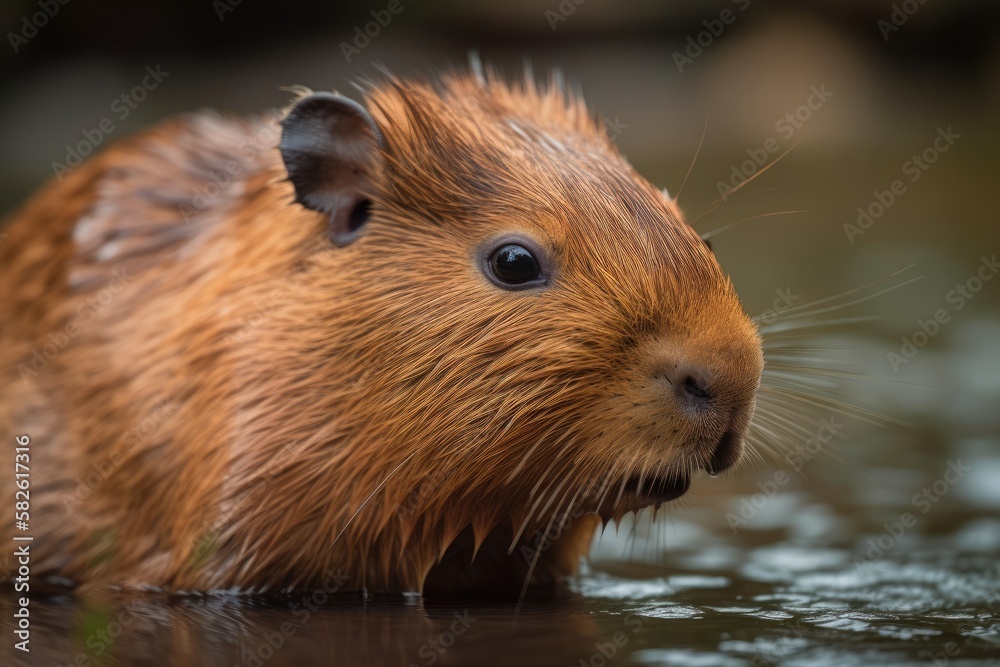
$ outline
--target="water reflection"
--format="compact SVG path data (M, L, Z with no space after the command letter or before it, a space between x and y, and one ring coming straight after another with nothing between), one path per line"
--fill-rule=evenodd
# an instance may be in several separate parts
M83 599L53 597L32 602L33 639L30 660L4 647L14 664L137 665L248 665L300 666L306 664L361 665L423 665L489 663L490 656L503 656L524 665L548 665L558 655L574 661L582 646L594 645L611 638L591 616L591 609L579 595L566 594L557 602L526 602L518 611L509 606L431 605L399 597L366 600L352 596L329 600L322 606L301 605L299 601L227 596L185 597L142 596L106 596ZM628 618L615 620L629 630L642 627L644 620ZM0 611L6 619L12 608L6 598L0 605Z
M225 596L107 596L76 599L56 596L32 602L33 639L30 660L5 645L5 665L267 665L299 667L304 664L359 665L615 665L868 665L878 663L927 665L937 657L961 658L960 665L986 665L1000 653L1000 587L995 556L955 556L922 544L902 558L858 566L851 564L851 552L800 543L781 543L746 549L739 554L742 564L734 570L710 559L682 574L677 563L665 562L658 576L650 576L650 566L611 564L578 580L572 593L522 606L427 604L417 599L340 597L314 607L299 600ZM8 619L12 606L4 598L0 611Z

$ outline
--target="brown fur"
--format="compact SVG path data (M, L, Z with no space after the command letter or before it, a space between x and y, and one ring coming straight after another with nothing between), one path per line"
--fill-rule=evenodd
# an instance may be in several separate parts
M671 201L633 171L583 105L562 91L454 76L435 87L390 78L367 89L367 105L384 136L384 151L373 178L372 217L358 241L338 249L324 240L324 216L297 206L275 147L279 131L273 120L232 120L206 113L181 118L114 146L38 193L9 222L0 251L0 365L8 374L0 388L0 422L6 448L20 432L32 436L32 525L36 574L51 572L82 581L190 589L306 587L339 570L351 577L347 588L456 592L486 586L518 590L534 559L523 555L547 531L556 541L539 549L533 580L543 581L572 571L596 524L594 511L606 518L648 505L650 499L625 487L630 477L682 477L707 464L727 431L741 437L749 423L762 366L759 338L717 262ZM552 285L537 292L505 292L484 279L472 254L483 242L514 230L546 247L558 267ZM711 371L721 416L691 417L679 410L657 377L682 361ZM44 347L61 331L70 341L46 364ZM229 173L231 181L210 198L213 175ZM0 479L10 499L10 464ZM0 535L14 530L7 512Z

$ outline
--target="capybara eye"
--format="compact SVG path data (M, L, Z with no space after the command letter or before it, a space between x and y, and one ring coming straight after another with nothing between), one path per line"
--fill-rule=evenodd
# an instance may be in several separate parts
M490 257L489 266L497 280L502 284L507 284L513 286L522 286L526 283L538 280L541 276L541 270L538 262L533 254L523 246L515 244L506 244L497 249Z

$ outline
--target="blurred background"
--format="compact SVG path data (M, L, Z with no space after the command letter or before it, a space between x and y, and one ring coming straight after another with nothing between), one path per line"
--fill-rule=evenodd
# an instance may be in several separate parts
M584 95L638 171L676 196L698 231L711 232L714 249L752 314L779 335L774 360L817 368L811 388L829 400L796 403L808 434L834 418L836 436L800 463L775 455L720 480L698 479L687 499L660 521L607 532L595 549L594 571L579 586L600 643L622 626L623 613L659 620L609 660L658 664L923 664L942 658L986 665L999 644L1000 578L1000 282L997 189L1000 125L1000 4L986 0L673 1L607 0L410 0L345 2L6 0L0 8L4 34L0 115L0 211L8 213L64 164L179 112L208 107L235 113L261 112L287 103L291 84L352 93L351 80L377 74L376 62L399 74L425 77L468 61L470 50L511 78L521 76L527 61L540 78L556 66ZM519 656L520 664L598 664L591 651L524 639L532 651ZM450 665L484 657L503 628L449 652ZM850 304L814 317L842 323L784 331L797 315L833 304ZM53 635L71 635L72 621L53 610ZM892 528L906 512L916 518L898 537ZM862 288L814 308L805 305ZM323 629L350 644L332 622ZM406 649L399 660L424 664ZM567 629L547 618L555 634ZM388 615L378 622L398 630Z
M395 15L383 1L254 3L235 0L136 3L116 0L6 0L0 9L7 45L2 55L0 210L9 211L71 158L75 148L122 139L175 113L207 107L243 114L282 106L291 96L281 88L297 84L352 92L350 81L376 73L375 62L403 75L430 76L443 68L466 64L471 50L512 78L520 76L527 60L540 78L555 66L580 88L638 170L672 192L678 191L704 132L704 144L679 201L701 230L713 229L748 216L801 209L804 214L753 221L712 240L753 313L765 310L785 287L805 299L832 294L910 264L927 279L920 286L878 303L882 331L904 334L980 262L978 255L996 250L994 206L988 206L999 134L995 128L1000 95L1000 7L990 1L881 0L665 2L631 0L479 1L399 0ZM739 171L754 173L762 148L768 162L795 146L789 156L742 191L700 219ZM906 193L860 234L849 235L843 225L857 225L859 206L868 209L896 178L905 181ZM915 182L902 169L911 157L931 148L941 127L960 136ZM1000 289L983 290L972 310L985 314L1000 300ZM963 317L928 346L936 349L976 317ZM147 66L165 73L150 91L141 89ZM114 130L99 131L106 118Z

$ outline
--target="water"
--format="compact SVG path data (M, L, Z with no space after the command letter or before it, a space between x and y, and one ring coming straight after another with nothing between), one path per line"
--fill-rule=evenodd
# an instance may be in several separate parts
M314 607L308 593L280 601L233 597L106 597L98 601L54 597L32 603L33 638L30 659L4 647L13 664L180 665L430 665L435 664L592 665L616 664L722 667L749 665L991 665L1000 661L1000 590L997 586L995 555L954 555L923 548L908 549L906 556L860 568L850 565L851 552L807 543L783 542L730 552L697 568L698 550L681 554L671 568L611 568L580 578L574 592L557 601L530 602L517 609L509 605L430 605L414 599L336 599ZM731 557L742 564L734 569L722 562Z

